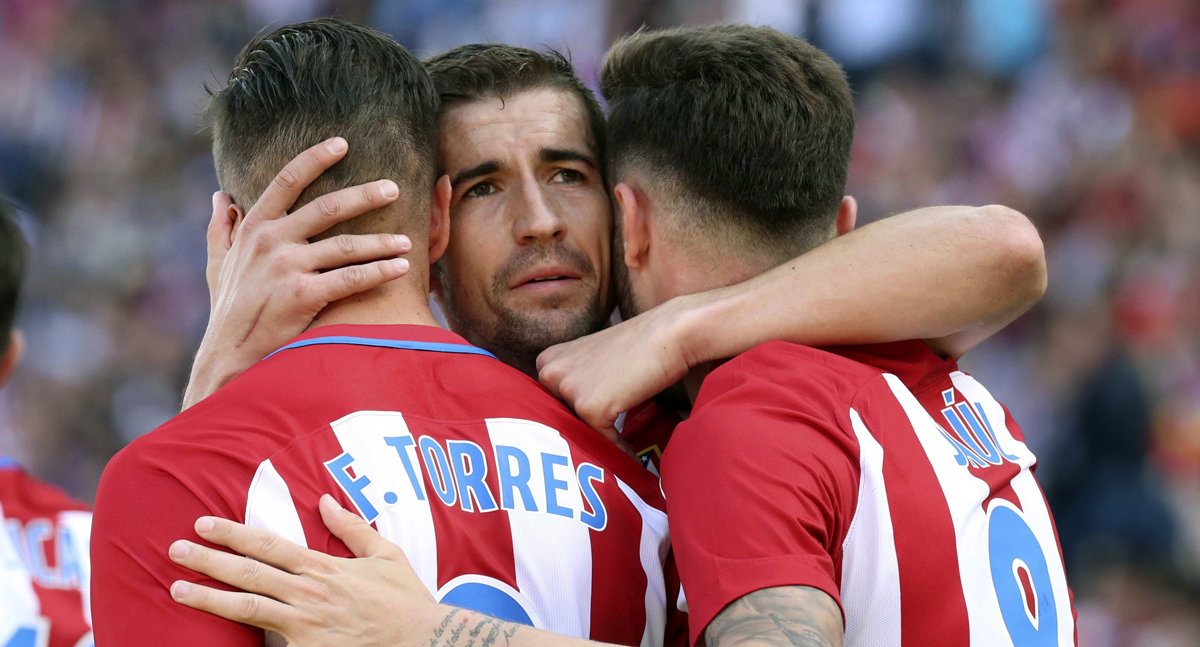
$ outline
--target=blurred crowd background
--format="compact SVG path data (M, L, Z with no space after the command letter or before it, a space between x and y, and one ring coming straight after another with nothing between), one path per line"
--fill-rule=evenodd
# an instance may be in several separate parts
M382 28L423 57L465 42L497 41L569 51L581 74L592 83L610 41L638 27L745 20L801 34L828 51L847 68L858 103L858 131L849 186L867 220L925 205L1002 203L1034 219L1046 243L1051 283L1043 303L962 362L1010 407L1040 458L1039 475L1055 512L1080 616L1080 646L1200 645L1200 34L1200 3L1192 0L459 0L0 0L0 190L16 202L35 251L20 323L29 341L27 358L12 386L0 393L0 451L87 501L110 455L174 414L207 317L204 234L215 184L208 138L195 117L207 100L203 84L222 84L240 47L261 28L331 14Z

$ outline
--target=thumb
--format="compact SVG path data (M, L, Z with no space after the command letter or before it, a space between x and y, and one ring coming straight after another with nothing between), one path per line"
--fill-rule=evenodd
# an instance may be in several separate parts
M332 534L344 542L356 557L384 557L394 546L384 538L361 517L344 509L332 496L324 494L319 501L319 508L323 521Z
M215 254L223 256L231 248L231 236L234 226L234 221L230 214L230 208L234 203L230 195L221 190L213 194L213 210L207 232L208 250L210 256Z
M232 198L222 190L213 194L213 211L207 231L207 249L206 280L208 284L210 295L210 304L215 308L219 287L219 279L224 261L231 247L234 221L230 214L230 208L233 204Z

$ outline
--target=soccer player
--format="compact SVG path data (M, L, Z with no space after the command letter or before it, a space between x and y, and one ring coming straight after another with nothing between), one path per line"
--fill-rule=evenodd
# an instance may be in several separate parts
M333 20L314 20L257 37L240 54L227 87L214 94L210 106L217 171L222 184L242 205L299 206L292 217L328 219L328 210L304 208L307 197L386 176L369 190L332 194L349 211L388 195L390 203L335 226L335 233L408 234L413 268L401 279L322 309L313 328L205 400L119 452L103 474L95 508L93 613L99 646L274 645L281 638L173 603L168 589L184 572L167 557L167 547L206 514L234 518L330 554L351 554L321 523L317 500L330 490L410 556L423 583L441 599L522 624L536 624L564 634L629 645L661 644L666 625L667 526L657 478L581 422L530 378L437 325L429 308L428 268L447 246L449 182L435 177L437 95L421 63L399 45L374 30ZM346 138L308 150L309 157L338 152L341 160L297 199L299 188L314 178L273 171L306 147L338 132ZM330 238L314 244L336 255L340 239Z
M710 371L695 371L687 377L695 406L672 440L662 464L674 544L686 593L692 641L711 645L962 644L980 645L1073 644L1073 613L1051 517L1031 471L1035 462L1015 422L984 388L921 341L820 350L781 342L766 343ZM805 42L768 29L728 26L639 34L615 46L606 60L602 84L610 109L609 165L621 216L619 247L628 274L619 281L625 315L658 306L692 290L719 287L755 274L854 228L855 206L843 197L853 126L850 92L837 65ZM474 621L462 612L432 605L418 593L387 596L353 578L337 580L356 609L368 598L403 613L408 630L388 644L463 645L462 636L444 628ZM640 331L637 317L577 345L627 360L628 330ZM583 644L572 640L508 626L510 645ZM340 531L368 547L366 524L334 519ZM275 589L299 611L319 608ZM219 532L226 538L249 531L225 522ZM403 566L388 572L402 580Z
M85 505L56 488L32 478L11 458L0 455L0 647L87 647L92 644L91 619L89 612L89 558L88 545L92 515ZM7 204L0 198L0 388L7 380L21 357L23 338L13 327L20 290L26 268L28 255L24 239Z
M1014 420L983 386L918 340L895 344L823 350L783 343L766 343L707 373L689 375L694 401L691 417L677 428L661 465L675 549L688 602L690 639L710 644L782 644L802 635L816 644L848 644L1073 645L1075 621L1053 520L1032 472L1035 460ZM851 92L841 71L829 57L805 42L770 29L731 26L634 35L613 48L606 58L601 84L610 107L610 162L620 207L627 280L619 281L623 312L637 313L680 294L672 274L696 274L714 258L706 241L718 235L732 239L738 261L725 271L756 271L854 228L855 206L843 198L853 132ZM762 138L769 131L812 143L806 150L793 150ZM715 154L700 159L691 153L697 146Z

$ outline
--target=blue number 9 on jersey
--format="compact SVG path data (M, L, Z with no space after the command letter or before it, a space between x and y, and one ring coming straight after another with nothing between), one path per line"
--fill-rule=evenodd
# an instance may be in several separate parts
M37 628L25 627L17 630L2 647L42 647L46 642L39 640L41 637Z
M1003 619L1014 647L1052 647L1057 644L1058 630L1058 615L1046 557L1033 531L1015 508L998 504L993 506L989 514L989 551L991 575Z

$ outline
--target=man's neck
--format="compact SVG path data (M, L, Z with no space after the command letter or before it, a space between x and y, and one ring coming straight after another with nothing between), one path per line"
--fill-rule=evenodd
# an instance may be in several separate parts
M420 277L408 276L363 293L329 304L316 317L308 330L333 324L388 325L404 324L438 326L429 307L429 296L427 288L422 289Z

